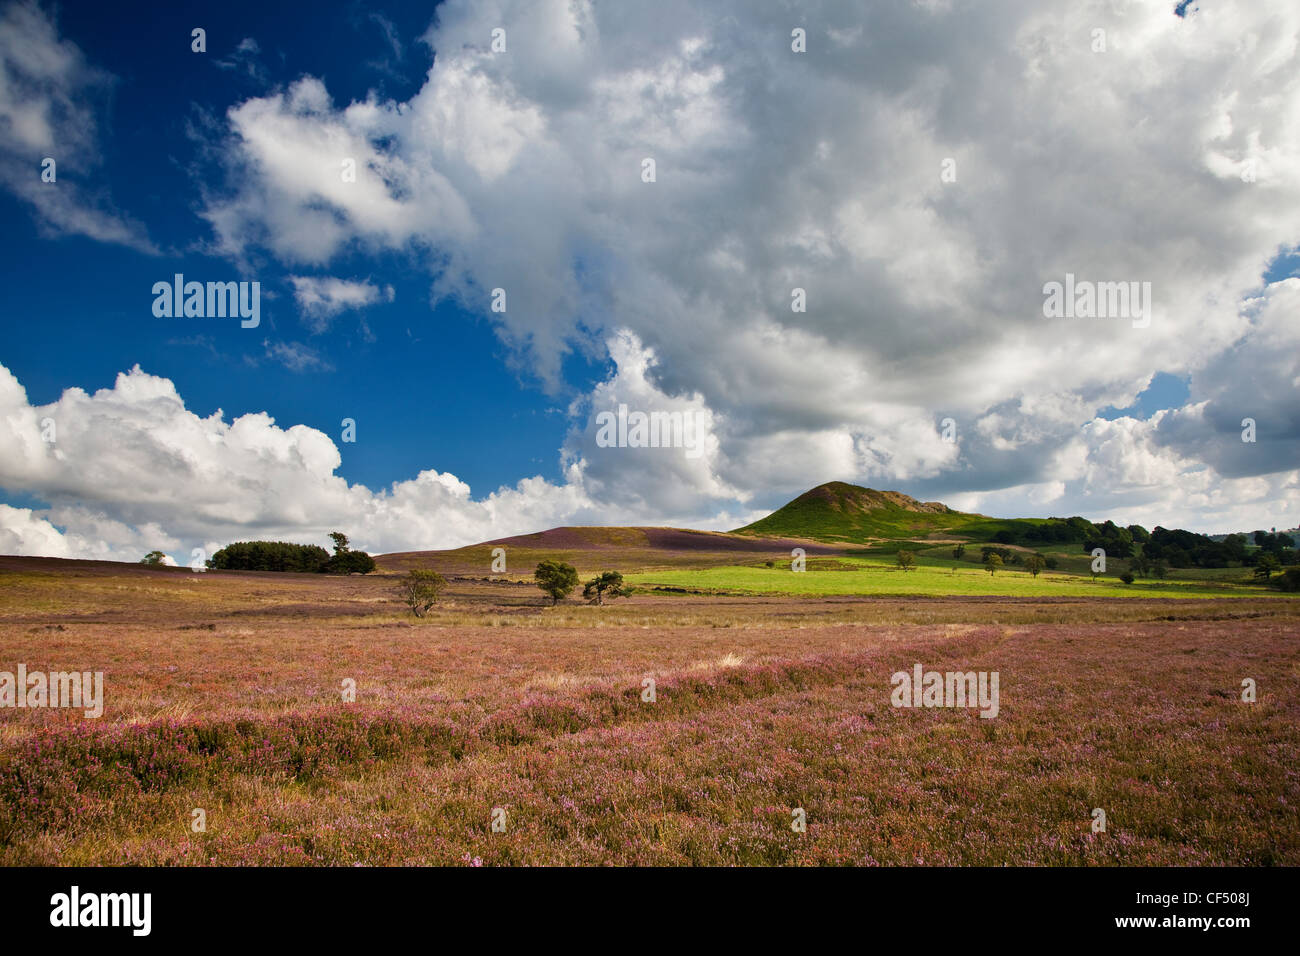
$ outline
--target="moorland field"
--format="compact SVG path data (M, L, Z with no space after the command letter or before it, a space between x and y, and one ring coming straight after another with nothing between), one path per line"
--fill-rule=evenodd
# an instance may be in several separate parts
M104 671L106 707L98 720L55 709L0 709L0 864L433 864L1300 865L1300 600L1252 584L1240 569L1177 572L1164 581L1093 578L1079 549L1062 549L1054 572L987 571L950 553L957 527L903 529L919 560L911 572L895 567L898 541L864 533L791 538L778 527L723 534L655 529L559 529L451 551L377 556L379 571L365 576L217 571L19 557L0 558L0 669ZM1002 701L995 720L967 709L892 707L890 675L921 663L926 669L1000 672ZM531 581L531 570L543 558L571 561L583 576L617 568L637 591L600 608L571 599L553 608ZM411 567L435 568L450 580L440 601L425 618L412 617L394 591ZM490 572L492 547L505 547L508 571ZM807 571L791 572L792 548L806 549ZM1245 678L1257 682L1257 700L1242 701ZM1093 832L1093 810L1105 810L1106 831ZM806 813L806 832L791 828L794 810Z

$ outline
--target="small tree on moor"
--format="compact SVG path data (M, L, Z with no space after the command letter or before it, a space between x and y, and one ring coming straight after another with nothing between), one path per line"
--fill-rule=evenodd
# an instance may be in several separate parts
M1046 567L1046 560L1042 555L1036 554L1031 554L1025 560L1025 569L1030 572L1032 576L1036 578L1041 571Z
M607 571L592 579L584 585L583 598L602 606L604 597L612 598L629 596L630 589L624 586L623 576L618 571Z
M986 554L984 562L984 568L991 576L994 575L997 569L1003 566L1003 560L998 554L990 552Z
M553 606L566 597L577 587L579 580L576 569L572 566L562 562L546 560L538 563L534 575L537 586L552 599Z
M434 571L427 569L412 569L400 582L397 589L401 598L415 616L422 617L437 602L441 592L447 584L445 577Z
M901 550L897 553L896 560L897 566L904 571L914 569L916 565L916 557L913 551Z

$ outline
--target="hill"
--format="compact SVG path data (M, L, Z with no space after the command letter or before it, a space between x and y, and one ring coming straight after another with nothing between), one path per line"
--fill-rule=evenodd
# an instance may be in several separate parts
M939 502L923 502L897 491L880 491L837 481L820 485L802 494L765 518L737 530L732 534L807 538L825 541L839 541L863 544L881 540L919 540L961 531L969 531L983 523L1002 523L980 515L958 512Z
M382 571L404 571L412 567L430 567L447 574L486 575L490 570L494 548L506 549L507 571L506 578L529 577L538 560L551 559L564 561L587 573L614 568L627 570L703 568L783 559L788 561L793 547L803 547L808 555L831 555L841 553L843 545L819 544L806 540L658 527L610 527L589 526L555 528L536 533L507 537L446 551L420 551L388 554L376 557Z
M1083 527L1072 527L1060 519L1001 519L957 511L939 502L923 502L897 491L881 491L837 481L826 483L805 492L765 518L729 533L655 527L564 527L489 541L453 550L394 553L376 557L382 570L401 571L417 566L464 574L486 574L493 547L506 547L511 575L529 570L538 559L553 558L571 563L583 571L608 567L630 569L710 567L788 559L793 547L802 547L808 555L830 555L865 546L889 552L910 541L938 545L948 542L988 542L1031 547L1082 540L1092 526L1078 518Z

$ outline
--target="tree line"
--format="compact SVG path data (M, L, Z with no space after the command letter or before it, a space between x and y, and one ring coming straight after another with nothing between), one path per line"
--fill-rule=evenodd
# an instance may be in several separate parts
M339 531L330 534L334 542L334 555L319 546L277 541L255 541L235 542L217 551L205 563L208 568L224 570L294 572L345 574L354 573L371 574L376 568L374 560L367 552L350 550L348 537Z
M1029 546L1078 543L1085 553L1102 548L1109 558L1135 559L1139 575L1157 567L1157 561L1167 568L1204 568L1257 567L1261 564L1274 568L1300 564L1300 553L1292 536L1283 533L1254 531L1253 540L1244 534L1229 534L1222 541L1182 529L1168 529L1158 526L1150 532L1140 525L1119 526L1110 520L1097 524L1076 515L1069 518L1052 517L1040 524L1001 529L992 536L995 543Z

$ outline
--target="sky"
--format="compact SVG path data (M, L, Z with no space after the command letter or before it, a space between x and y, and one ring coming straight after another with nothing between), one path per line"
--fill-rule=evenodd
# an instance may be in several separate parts
M334 529L372 553L452 547L571 523L737 528L823 481L843 480L998 516L1075 515L1214 533L1300 524L1300 6L1274 1L909 0L864 4L494 2L417 4L0 4L0 553L134 560L156 548L183 564L235 540L268 538L325 544ZM258 283L259 318L159 313L154 285L187 281ZM697 428L694 446L605 442L599 422L622 405L635 413L678 413ZM1127 311L1073 301L1064 314L1049 307L1051 284L1133 290Z

